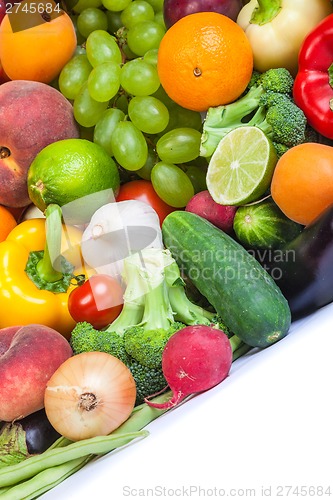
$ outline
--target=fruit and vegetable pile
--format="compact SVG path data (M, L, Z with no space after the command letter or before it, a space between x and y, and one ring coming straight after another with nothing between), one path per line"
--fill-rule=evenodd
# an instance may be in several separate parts
M11 2L0 0L0 495L5 499L36 499L95 458L148 435L146 424L190 398L221 383L232 371L232 362L254 349L266 349L289 334L291 323L333 302L333 37L333 4L327 0L196 0L69 0L58 3L51 0Z

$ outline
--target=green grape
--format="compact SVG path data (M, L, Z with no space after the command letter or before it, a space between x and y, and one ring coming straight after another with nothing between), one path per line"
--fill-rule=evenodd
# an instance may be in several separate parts
M122 57L120 49L117 43L116 38L106 31L104 30L96 30L88 36L86 43L86 50L87 56L89 61L93 67L106 62L115 62L121 65L122 61Z
M159 157L163 162L176 164L189 162L198 157L200 153L201 133L197 130L187 127L180 127L172 130L162 135L158 140L156 144L156 150Z
M160 83L156 67L139 58L138 58L125 62L121 70L120 82L122 87L128 94L136 96L144 96L154 94L160 85Z
M158 56L158 49L150 49L144 54L143 59L146 62L155 66L157 66Z
M133 52L139 56L143 56L148 50L153 49L158 49L158 48L166 30L158 23L154 21L141 21L141 22L134 24L133 27L129 29L127 36L127 42L129 47Z
M120 110L126 115L128 114L128 109L129 97L126 93L120 92L110 101L110 108L111 106Z
M107 30L108 26L107 18L105 13L101 10L97 8L87 8L80 13L77 20L77 26L78 30L83 37L87 38L90 34L96 30Z
M93 141L94 142L102 146L107 152L111 156L113 156L113 151L111 145L111 137L116 126L119 122L125 119L125 114L120 109L114 108L110 108L105 110L101 117L96 124L94 128Z
M129 48L127 42L127 35L128 29L124 26L118 30L116 34L117 38L117 42L121 50L125 56L125 60L128 60L137 58L137 55L132 52Z
M87 81L92 68L85 54L79 54L71 58L65 65L61 71L58 80L60 92L68 99L72 100L75 98L83 84Z
M84 127L80 125L79 127L79 131L80 139L84 139L93 142L94 127Z
M144 21L150 21L154 20L155 13L153 7L149 3L144 0L134 0L122 11L121 18L122 22L125 27L130 28L139 22Z
M78 50L84 43L86 39L79 31L77 25L77 23L78 15L71 13L70 17L72 21L75 30L77 41L77 46L76 51L78 51Z
M117 12L122 11L130 4L132 0L102 0L103 6L108 10Z
M176 114L178 123L178 127L186 126L197 130L202 131L202 116L200 112L195 111L184 108L176 104L170 111L170 113L174 112Z
M143 167L147 160L148 152L148 148L146 140L142 132L130 121L120 121L116 126L111 137L111 146L113 153L113 155L118 164L126 170L131 171L135 171Z
M128 112L130 120L143 132L149 134L156 134L163 131L166 127L169 121L169 113L167 107L160 101L154 97L150 96L136 96L131 99L129 103Z
M194 188L194 192L197 193L202 191L207 190L206 179L206 172L200 168L194 165L190 165L186 167L185 172L191 181Z
M154 21L162 26L165 31L166 31L166 26L165 24L163 11L160 11L156 13L154 17Z
M87 84L86 82L81 88L79 92L74 100L73 107L74 116L79 125L87 128L95 126L97 122L101 117L103 113L108 106L108 102L99 102L93 99L90 95Z
M97 101L102 102L108 101L112 98L118 93L120 86L120 71L121 73L120 65L115 62L106 62L95 67L91 72L88 78L88 89L91 97Z
M84 43L83 45L77 45L77 46L73 55L74 56L78 55L82 55L82 54L86 55L86 51Z
M98 8L102 5L102 1L100 0L78 0L78 1L75 5L72 10L76 13L80 13L84 10L88 8Z
M146 0L153 8L156 13L162 11L163 11L164 1L165 0Z
M184 171L177 165L161 161L156 163L151 172L151 181L154 188L159 197L166 203L175 208L182 208L186 206L188 202L194 195L194 188L191 181Z
M151 180L151 173L152 169L157 162L158 162L158 158L156 152L153 147L148 147L148 153L147 160L144 166L140 169L135 172L139 177L145 180Z
M123 24L121 20L121 10L120 12L116 12L107 10L106 13L107 18L108 22L108 32L112 34L116 34L116 33L119 29L123 27Z
M166 132L176 128L183 127L187 127L195 129L202 132L202 117L200 113L195 111L184 108L175 103L171 103L168 107L170 119L169 118L169 123L165 131Z
M153 96L162 101L168 108L169 109L176 104L167 94L161 84L160 86L154 94L153 92Z

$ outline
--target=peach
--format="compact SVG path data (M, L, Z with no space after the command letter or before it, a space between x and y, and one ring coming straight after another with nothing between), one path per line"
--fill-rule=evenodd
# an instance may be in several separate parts
M11 207L27 207L31 202L28 195L27 184L27 172L33 159L44 147L59 140L79 137L79 128L74 118L72 105L58 90L44 83L22 80L15 80L0 84L0 204Z
M69 342L58 332L53 329L40 324L30 324L23 326L14 326L6 328L0 330L0 411L0 420L9 422L22 418L39 410L44 407L44 395L47 382L53 374L64 361L73 355Z

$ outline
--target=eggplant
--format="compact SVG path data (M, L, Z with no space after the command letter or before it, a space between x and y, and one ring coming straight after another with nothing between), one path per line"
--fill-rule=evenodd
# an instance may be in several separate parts
M310 224L306 226L299 235L280 250L269 252L269 258L264 259L264 266L281 290L289 304L293 320L299 319L309 315L333 301L333 204Z
M48 449L61 435L56 431L48 420L44 408L19 420L12 422L0 422L0 467L17 463L32 455L42 453Z
M31 454L38 454L43 452L53 444L61 435L56 431L48 420L44 409L41 410L37 411L18 421L17 423L20 424L25 432L25 436L28 452Z

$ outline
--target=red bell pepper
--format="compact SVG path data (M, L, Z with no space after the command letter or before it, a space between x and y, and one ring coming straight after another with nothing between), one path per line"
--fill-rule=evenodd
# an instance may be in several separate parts
M318 24L305 38L301 46L299 53L298 71L294 82L293 95L295 102L303 111L307 119L310 126L320 134L326 138L333 139L333 13Z

